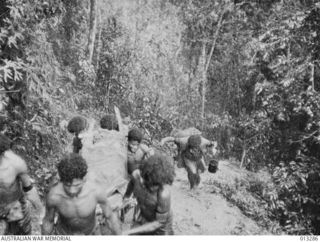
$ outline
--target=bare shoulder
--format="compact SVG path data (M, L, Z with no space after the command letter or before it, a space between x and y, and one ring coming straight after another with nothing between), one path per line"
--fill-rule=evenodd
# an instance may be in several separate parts
M60 201L62 196L63 196L63 188L62 183L58 182L60 183L55 184L50 190L47 195L46 200L47 205L51 206L55 206L55 205L59 204Z
M107 197L106 195L107 191L106 191L105 187L101 186L101 184L96 180L88 179L85 184L84 188L83 189L83 193L84 195L92 198L96 198L98 201L103 200Z
M190 137L179 137L181 138L177 137L179 138L175 138L175 142L181 144L182 145L186 145L188 142L188 138Z
M140 148L143 152L147 152L152 148L149 147L145 144L143 144L141 143L139 147L140 147Z
M171 196L171 186L169 185L164 185L162 189L159 191L158 196L161 200L170 200Z
M211 143L211 141L201 136L201 145L205 146L206 145L210 145Z
M133 180L139 180L141 176L140 174L140 170L138 169L134 170L134 172L132 174Z
M109 204L108 197L113 193L106 191L106 189L105 188L98 184L97 184L95 188L90 191L89 192L91 201L93 201L98 204L102 205L103 204Z
M18 155L13 152L13 151L10 150L5 152L5 157L8 162L17 170L17 173L23 173L27 172L27 166L25 161Z
M95 177L88 177L87 175L85 182L84 189L88 191L91 191L96 192L101 190L101 184L99 179Z
M170 186L166 186L166 185L161 189L159 190L158 195L158 201L157 212L160 213L165 213L169 211L171 206L171 191Z

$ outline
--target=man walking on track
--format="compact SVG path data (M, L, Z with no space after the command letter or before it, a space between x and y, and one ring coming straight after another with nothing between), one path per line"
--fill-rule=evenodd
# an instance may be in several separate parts
M173 235L172 220L173 216L171 206L171 193L170 189L174 179L175 174L173 165L168 161L168 157L160 154L155 154L146 160L139 169L137 169L133 172L132 177L124 197L124 205L129 197L133 193L136 198L140 212L138 215L133 228L123 233L129 235Z
M30 209L27 202L28 199L37 209L41 216L42 215L43 207L35 187L33 187L31 179L28 174L27 165L23 159L10 150L10 139L0 133L0 219L5 221L7 226L6 227L5 234L9 235L30 235L32 230L31 224Z
M60 182L53 187L48 193L46 203L46 214L43 221L42 228L42 234L59 235L98 235L101 233L99 224L97 223L96 214L96 207L99 203L111 231L115 234L120 234L120 222L112 210L108 201L104 190L102 190L101 186L92 180L86 179L87 169L87 165L84 159L79 154L70 154L61 160L58 166L58 171L60 178ZM56 224L54 222L56 213L59 216Z
M161 141L161 145L167 142L174 142L178 147L178 167L180 162L180 166L185 168L188 174L188 178L190 185L190 189L196 189L200 183L200 172L204 172L205 170L204 154L205 154L207 148L210 147L216 146L216 142L210 141L204 138L199 135L190 135L192 136L179 138L169 137L163 138Z

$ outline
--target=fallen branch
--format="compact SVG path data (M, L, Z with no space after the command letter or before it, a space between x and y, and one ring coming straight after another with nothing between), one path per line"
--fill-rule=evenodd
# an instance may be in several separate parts
M6 90L8 91L4 90L0 90L0 93L14 93L19 92L22 90L20 89L16 90Z
M301 139L293 141L289 141L290 144L294 143L298 143L302 141L306 140L310 138L318 132L318 130L317 130L313 132L307 136Z

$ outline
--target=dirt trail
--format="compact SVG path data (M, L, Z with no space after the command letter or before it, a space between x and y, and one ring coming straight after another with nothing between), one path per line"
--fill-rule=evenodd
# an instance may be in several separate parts
M213 185L208 185L208 180L212 177L224 171L218 171L215 175L207 172L201 175L201 184L197 191L190 191L186 173L184 169L176 169L176 179L173 185L172 194L172 203L174 214L174 228L175 234L186 235L246 235L267 234L269 233L260 227L251 219L245 216L239 209L228 202L220 195L214 192L215 189Z
M172 207L174 214L174 221L173 226L175 234L180 235L254 235L271 234L264 229L258 226L256 222L246 216L235 206L229 203L226 199L216 192L218 189L213 185L209 185L213 175L218 179L228 179L232 180L239 173L238 169L234 170L234 167L228 161L224 161L219 164L221 168L217 173L213 174L206 172L201 175L201 184L197 191L190 191L186 171L183 169L176 168L176 178L172 188ZM33 216L34 227L33 228L33 234L40 234L40 227ZM0 234L2 234L3 227L0 222Z

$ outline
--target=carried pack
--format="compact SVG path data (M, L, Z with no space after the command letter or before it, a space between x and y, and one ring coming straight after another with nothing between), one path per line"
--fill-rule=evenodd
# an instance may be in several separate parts
M180 129L175 129L172 131L170 136L174 137L175 138L181 138L188 137L192 135L202 135L202 132L199 130L193 127L190 127L182 130Z

